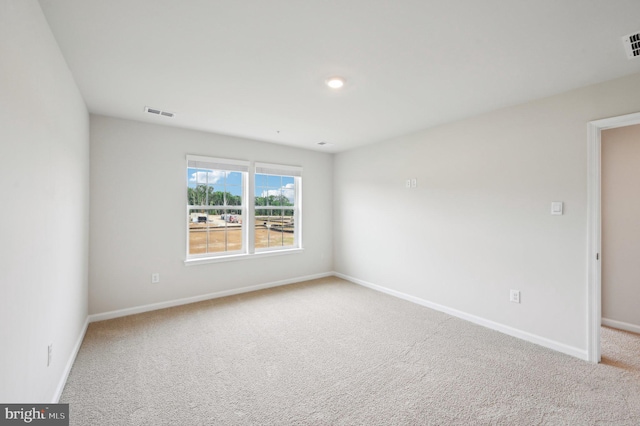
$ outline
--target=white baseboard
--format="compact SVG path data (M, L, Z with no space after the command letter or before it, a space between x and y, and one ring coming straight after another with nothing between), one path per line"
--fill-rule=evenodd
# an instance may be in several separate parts
M635 333L640 334L640 326L624 322L609 319L601 318L601 325L605 326L618 329Z
M324 273L316 274L251 286L227 290L196 296L151 304L117 310L101 313L89 315L89 322L94 322L116 318L146 312L172 307L228 296L250 292L315 279L323 278L333 276L334 272L328 272Z
M63 371L63 373L60 379L54 395L50 403L58 403L59 401L67 381L69 375L74 363L82 343L88 327L89 321L89 317L87 317L83 326L77 338L76 342L68 360Z
M574 347L505 325L438 304L413 296L394 290L339 273L335 272L334 275L338 277L354 283L360 285L421 305L482 326L547 348L587 361L588 361L588 354L586 350Z

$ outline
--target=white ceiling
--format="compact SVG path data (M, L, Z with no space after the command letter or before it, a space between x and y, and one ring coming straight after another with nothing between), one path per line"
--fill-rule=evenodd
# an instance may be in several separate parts
M167 0L40 0L42 8L91 112L99 114L239 136L334 153L484 112L634 73L640 72L640 59L627 60L620 37L640 30L640 0ZM323 82L332 75L344 76L348 84L339 91L328 89ZM175 118L169 119L144 113L145 105L177 113ZM334 144L323 148L315 145L322 140Z

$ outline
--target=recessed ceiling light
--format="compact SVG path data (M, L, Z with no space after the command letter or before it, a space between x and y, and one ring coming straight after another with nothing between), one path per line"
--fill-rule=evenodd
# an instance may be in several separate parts
M340 77L332 77L328 79L327 78L326 83L330 88L334 89L338 89L343 87L345 83L344 79Z

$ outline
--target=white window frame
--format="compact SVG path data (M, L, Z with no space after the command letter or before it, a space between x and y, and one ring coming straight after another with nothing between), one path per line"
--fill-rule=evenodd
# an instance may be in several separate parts
M189 205L188 198L188 182L187 180L186 193L187 197L186 204L187 223L186 224L186 261L193 261L197 260L242 255L248 253L249 248L247 227L248 219L248 212L247 199L249 174L251 164L247 161L226 159L191 155L187 155L187 170L191 168L213 170L220 170L240 172L242 175L242 192L241 196L242 202L241 206L233 206L225 205L221 206L199 205ZM189 254L189 225L190 211L194 209L213 210L241 210L241 218L242 222L241 227L241 238L242 246L240 250L197 254Z
M186 168L210 168L216 170L242 171L242 203L241 207L242 215L242 250L211 253L189 254L189 225L190 211L195 208L208 209L212 210L225 208L239 210L236 206L192 206L188 204L188 180L185 188L187 221L185 226L186 232L185 265L190 265L238 260L250 258L299 253L303 251L302 240L302 167L296 166L228 159L194 155L186 155ZM280 246L255 249L255 176L258 170L267 171L276 175L293 176L295 185L295 199L293 207L286 210L294 210L294 244L290 246ZM202 167L197 166L203 163Z
M294 244L291 246L285 246L261 248L256 249L254 240L251 241L250 247L257 253L262 253L278 251L294 250L302 248L302 216L301 212L302 198L302 167L256 162L251 177L251 184L255 185L255 174L280 175L294 177L295 190L294 193L294 204L293 208L281 208L283 207L270 208L267 206L260 206L260 208L256 208L254 198L252 195L251 218L251 223L255 224L255 210L269 210L273 209L284 210L294 210ZM251 237L255 238L255 225L251 233ZM255 188L251 187L251 194L255 194Z

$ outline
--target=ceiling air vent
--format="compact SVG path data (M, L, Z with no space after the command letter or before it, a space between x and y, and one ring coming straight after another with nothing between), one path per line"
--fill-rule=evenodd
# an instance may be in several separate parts
M623 37L623 43L625 47L626 52L629 59L636 58L640 58L640 32L636 32Z
M146 106L145 106L144 110L149 113L151 114L168 117L168 118L172 118L176 115L174 113L153 108Z

